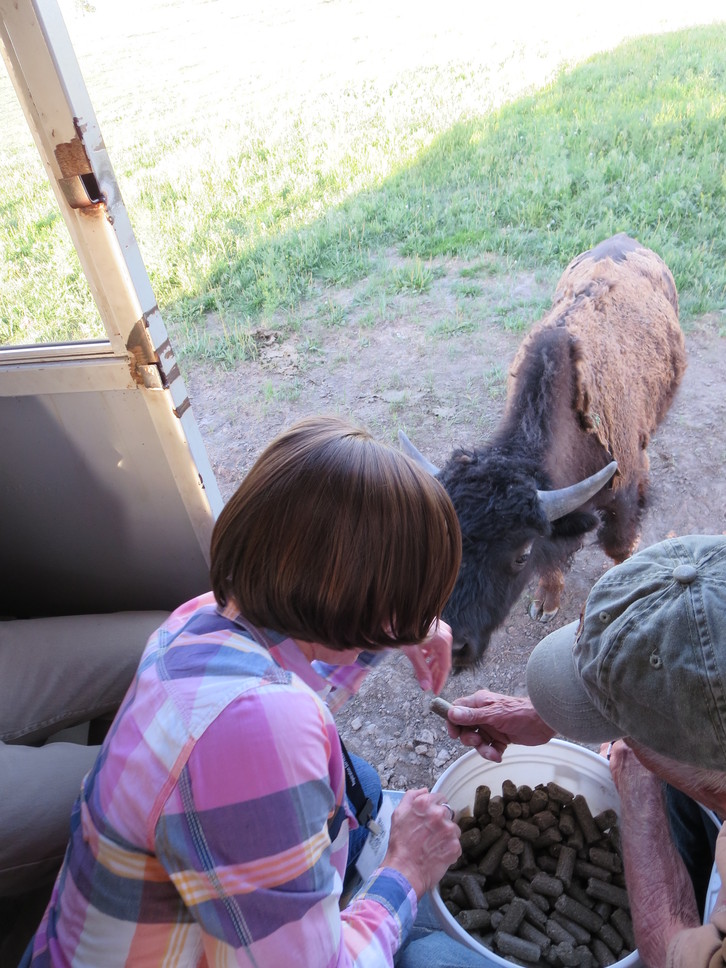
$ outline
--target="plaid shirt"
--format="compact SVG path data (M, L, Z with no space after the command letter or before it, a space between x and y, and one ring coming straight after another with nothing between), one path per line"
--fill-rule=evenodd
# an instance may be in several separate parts
M357 689L368 668L384 654L363 654L348 668L309 663L292 640L254 630L255 641L232 609L218 610L211 592L180 607L148 642L135 678L74 808L70 844L47 911L35 937L32 965L83 968L221 966L243 965L261 967L389 966L417 911L416 895L404 877L391 869L376 870L362 892L341 912L339 906L347 855L348 830L357 823L347 812L341 747L330 710Z

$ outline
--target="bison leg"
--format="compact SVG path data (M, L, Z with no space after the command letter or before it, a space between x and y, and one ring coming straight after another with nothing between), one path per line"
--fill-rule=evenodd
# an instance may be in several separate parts
M534 596L529 608L529 615L534 621L549 622L559 611L561 595L564 588L564 576L562 570L556 569L541 578Z

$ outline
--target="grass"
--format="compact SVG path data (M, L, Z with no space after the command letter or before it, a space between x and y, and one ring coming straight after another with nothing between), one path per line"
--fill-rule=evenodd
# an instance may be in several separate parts
M394 293L420 294L430 290L435 274L431 267L423 263L419 257L415 256L411 264L403 267L395 267L390 275L389 290Z
M442 339L445 341L453 336L475 332L476 324L473 320L465 318L462 313L458 312L454 318L445 316L429 327L429 334L435 339Z
M487 252L499 253L520 266L559 265L607 235L626 230L660 252L672 268L680 292L683 319L726 308L726 240L720 228L726 195L724 164L726 148L726 64L722 55L726 29L714 27L635 41L566 72L546 88L476 120L452 125L415 159L380 184L331 209L311 225L263 240L241 259L224 263L208 280L227 289L238 279L243 311L277 308L310 294L316 284L324 283L331 257L340 263L367 265L364 255L393 245L420 270L398 270L395 289L421 291L429 284L425 261L444 254L476 258Z
M506 390L506 385L507 375L503 368L499 366L491 366L486 372L482 374L482 381L488 394L492 400L497 400L504 397Z
M258 358L258 348L248 320L241 321L233 320L228 323L223 321L217 332L209 332L205 327L198 325L196 320L191 321L183 319L178 322L177 335L184 347L184 352L195 359L212 362L224 369L229 369L241 360Z
M319 297L324 327L346 326L349 316L336 292L368 280L358 301L364 327L385 317L388 297L424 295L441 273L436 261L453 255L468 261L456 284L461 301L479 296L483 284L508 272L543 269L556 277L572 256L617 231L627 231L660 253L673 271L680 294L682 320L726 311L726 57L726 24L637 39L564 70L538 90L477 114L457 111L457 103L476 80L459 63L414 70L388 90L372 86L329 93L326 114L281 107L279 124L245 114L245 129L222 127L212 145L183 117L157 142L129 139L112 157L159 303L179 352L227 366L254 354L253 330L273 314L290 324L303 301ZM80 268L33 149L10 147L0 157L0 343L84 338L102 331ZM491 317L507 329L524 330L543 308L538 299L503 299L491 308ZM204 323L211 312L225 320L222 332L210 337ZM442 323L441 334L470 324L452 319ZM384 254L394 252L397 262L393 270L381 269ZM313 356L322 349L312 338L302 349Z

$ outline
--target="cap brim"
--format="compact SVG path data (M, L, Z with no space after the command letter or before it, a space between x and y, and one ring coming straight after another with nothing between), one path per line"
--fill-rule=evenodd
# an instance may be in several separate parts
M583 686L573 658L573 648L579 623L575 621L551 633L539 642L531 654L526 669L527 691L536 711L549 726L562 736L585 743L602 743L623 737L623 731L604 717L593 704Z

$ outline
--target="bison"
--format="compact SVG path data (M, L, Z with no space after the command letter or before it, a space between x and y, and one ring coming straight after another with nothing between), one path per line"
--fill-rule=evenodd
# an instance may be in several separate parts
M441 470L432 465L400 434L403 449L437 475L456 507L463 538L463 558L456 584L443 616L454 633L454 667L464 668L479 662L495 629L500 626L529 581L536 575L540 580L529 612L533 618L548 621L558 612L566 568L587 533L597 528L597 542L612 560L619 563L634 552L649 491L648 439L670 407L686 366L684 338L678 319L678 298L673 276L660 257L623 233L574 258L560 278L551 310L524 339L510 368L504 414L487 446L456 449Z

